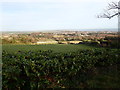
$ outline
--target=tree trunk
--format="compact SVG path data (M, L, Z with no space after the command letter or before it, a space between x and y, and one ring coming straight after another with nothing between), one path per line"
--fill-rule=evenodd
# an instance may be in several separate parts
M119 12L118 17L118 32L120 35L120 9L118 9L118 14ZM120 6L120 0L118 3L118 6Z

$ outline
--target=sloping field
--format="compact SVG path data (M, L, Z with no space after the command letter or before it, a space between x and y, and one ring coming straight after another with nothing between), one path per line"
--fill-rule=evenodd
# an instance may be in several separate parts
M54 44L56 45L52 44L50 45L2 45L2 50L5 50L12 53L12 52L23 51L30 51L31 49L31 51L46 50L53 50L55 52L74 52L78 50L86 49L90 49L94 48L94 47L83 45L70 45L60 44L62 45L58 44Z

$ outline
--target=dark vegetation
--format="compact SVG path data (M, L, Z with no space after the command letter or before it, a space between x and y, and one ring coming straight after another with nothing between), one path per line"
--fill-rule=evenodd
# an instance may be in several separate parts
M115 37L105 37L104 39L96 40L88 41L84 41L78 44L83 44L91 46L102 47L110 48L114 48L119 49L120 47L120 42L119 44L120 40L120 37L119 36Z
M3 65L2 70L3 86L3 90L18 90L16 89L25 90L38 90L41 88L117 88L115 87L120 88L120 75L119 77L120 71L120 60L119 62L120 54L120 50L118 49L89 49L85 50L80 50L75 52L63 53L57 53L50 50L44 51L19 51L12 53L8 53L5 49L2 53L2 57Z
M108 46L111 48L116 48L120 49L120 36L116 37L106 37L105 40L107 40Z

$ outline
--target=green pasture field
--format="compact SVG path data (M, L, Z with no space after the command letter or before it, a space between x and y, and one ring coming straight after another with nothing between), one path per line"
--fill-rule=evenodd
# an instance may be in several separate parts
M20 51L31 51L29 50L33 51L44 50L44 51L49 50L51 50L55 52L74 52L80 50L87 49L91 49L95 48L95 47L83 45L74 45L66 44L68 45L64 44L51 44L47 45L2 45L2 50L4 50L10 52L10 53Z

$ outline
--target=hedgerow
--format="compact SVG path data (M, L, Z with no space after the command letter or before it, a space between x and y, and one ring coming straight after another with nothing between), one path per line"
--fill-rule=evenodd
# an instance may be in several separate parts
M18 89L24 90L27 89L36 89L34 90L41 88L61 88L80 87L86 87L88 86L86 82L90 79L90 75L92 75L93 74L88 74L88 72L92 72L92 69L99 67L105 67L112 66L118 64L120 64L119 57L120 59L119 53L120 55L120 50L112 49L93 49L89 50L80 50L76 52L62 53L56 53L50 50L46 51L20 51L12 53L8 53L7 51L3 51L2 54L2 59L3 63L2 70L2 75L3 81L2 79L3 85L3 89L15 90ZM82 86L79 84L83 83L84 85Z

